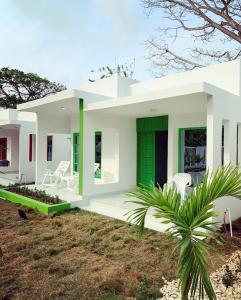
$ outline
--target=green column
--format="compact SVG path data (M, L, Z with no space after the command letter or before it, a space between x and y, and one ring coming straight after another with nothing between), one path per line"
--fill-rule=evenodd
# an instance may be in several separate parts
M84 125L84 118L83 103L83 99L80 99L79 102L79 194L82 195L83 195L83 161L84 157L83 152L83 143Z

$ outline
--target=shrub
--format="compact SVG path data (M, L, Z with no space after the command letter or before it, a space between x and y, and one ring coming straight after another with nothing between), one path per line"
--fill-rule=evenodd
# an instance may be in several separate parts
M8 190L15 193L28 197L29 197L47 204L58 204L64 202L57 196L51 196L47 194L44 190L39 190L35 188L34 189L30 189L26 186L24 186L17 184L13 184L8 186Z
M235 277L232 273L232 272L229 267L229 266L226 265L225 268L225 273L222 278L222 281L226 288L230 287L231 285L232 287L235 281Z

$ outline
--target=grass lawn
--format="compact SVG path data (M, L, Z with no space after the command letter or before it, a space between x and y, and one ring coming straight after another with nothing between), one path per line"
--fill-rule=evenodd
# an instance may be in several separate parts
M148 230L141 238L138 234L134 226L106 217L78 210L51 217L46 217L27 209L28 221L19 221L16 204L0 200L0 246L3 252L3 257L0 257L0 299L101 299L146 299L140 297L145 294L146 285L141 278L147 277L149 299L156 299L155 295L163 283L162 276L171 279L175 278L175 271L176 257L171 257L171 250L174 242L169 240L166 235ZM233 239L217 249L216 253L210 253L211 259L210 271L216 269L224 260L217 254L228 255L241 246L240 240Z

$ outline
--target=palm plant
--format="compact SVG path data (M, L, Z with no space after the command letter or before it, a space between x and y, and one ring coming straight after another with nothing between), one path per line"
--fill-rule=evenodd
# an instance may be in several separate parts
M151 207L155 209L155 217L161 219L161 222L169 224L168 234L177 241L174 251L179 250L179 256L177 269L177 273L179 280L179 286L183 300L192 299L197 293L200 299L204 299L205 294L211 299L217 299L209 277L207 269L208 265L207 253L211 246L205 240L210 237L216 240L214 233L217 231L218 225L214 220L215 215L214 206L214 200L224 196L232 196L241 199L241 175L239 167L234 167L230 165L219 169L214 173L206 172L201 186L197 184L190 194L186 196L183 204L181 205L181 196L173 186L170 190L166 186L163 190L159 187L152 186L152 188L142 187L137 187L136 191L129 193L130 196L136 198L128 202L137 203L139 207L129 212L129 220L134 222L139 225L142 233L144 229L145 219L147 212Z

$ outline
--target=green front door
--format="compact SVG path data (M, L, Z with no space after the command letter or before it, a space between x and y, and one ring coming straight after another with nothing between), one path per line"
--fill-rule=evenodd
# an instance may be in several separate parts
M139 132L138 134L137 147L138 151L137 156L137 181L138 185L143 185L148 186L155 181L155 137L154 132Z
M156 184L156 155L160 155L159 150L156 146L156 133L160 131L168 131L168 116L157 116L159 117L140 118L136 120L137 136L137 185L142 185L149 186L152 184Z

